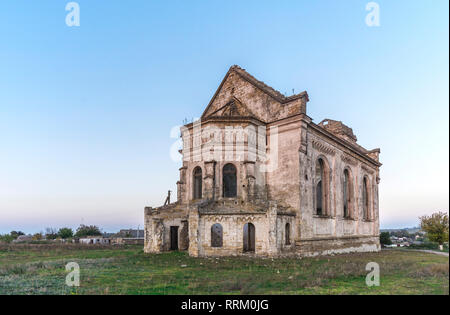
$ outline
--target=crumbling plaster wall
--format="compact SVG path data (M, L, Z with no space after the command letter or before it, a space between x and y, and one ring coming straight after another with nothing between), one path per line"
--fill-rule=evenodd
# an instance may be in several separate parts
M324 238L337 238L349 236L379 236L378 198L377 169L347 149L332 141L325 136L311 129L307 129L307 151L304 155L300 151L301 177L304 181L301 191L301 208L300 237L301 241ZM319 158L325 159L331 171L329 180L330 190L329 198L330 216L316 216L315 192L316 178L315 174L316 164ZM346 168L350 170L352 183L353 203L353 211L350 218L344 218L343 209L343 175ZM371 216L369 221L363 217L362 190L364 176L368 176L370 183L370 193L371 197L370 210Z
M196 240L190 242L189 254L196 257L201 256L234 256L244 254L243 246L244 232L244 225L249 222L255 226L255 251L254 255L261 256L276 256L278 252L277 246L278 242L277 237L277 217L276 206L271 206L267 212L263 213L207 213L201 214L195 208L190 212L189 219L189 224L190 238L196 238ZM221 224L223 229L223 246L215 248L211 246L211 227L215 224Z

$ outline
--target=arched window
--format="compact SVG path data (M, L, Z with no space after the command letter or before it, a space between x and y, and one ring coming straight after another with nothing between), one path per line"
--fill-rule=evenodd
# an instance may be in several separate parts
M214 224L211 228L211 247L222 247L223 245L223 229L221 225L219 224Z
M236 197L237 195L237 182L236 167L232 164L226 164L223 169L223 197L230 198Z
M363 197L362 195L363 201L363 215L365 220L370 220L370 204L369 181L367 177L365 176L363 180Z
M193 199L201 199L202 197L202 170L200 167L196 167L194 170L193 175Z
M326 164L322 158L317 159L316 168L316 214L319 215L329 215L328 207L329 185L329 170Z
M243 248L244 252L255 252L255 227L252 223L248 223L244 225L243 242Z
M351 174L348 169L345 169L344 172L343 193L343 214L344 218L349 218L352 216L353 204L353 190L352 179Z
M288 223L286 223L285 228L285 245L291 245L290 234L290 224Z

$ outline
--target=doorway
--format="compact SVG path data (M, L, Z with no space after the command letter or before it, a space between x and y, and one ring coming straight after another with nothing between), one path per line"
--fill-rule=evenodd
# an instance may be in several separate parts
M244 252L255 252L255 227L252 223L248 223L244 225L243 245L243 248Z
M170 229L170 250L175 251L176 251L179 249L178 246L178 231L179 227L177 226L171 226Z

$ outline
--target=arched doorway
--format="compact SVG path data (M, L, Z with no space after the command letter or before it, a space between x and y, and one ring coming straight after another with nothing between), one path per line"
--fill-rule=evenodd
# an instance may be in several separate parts
M248 223L244 225L243 242L243 248L244 252L255 252L255 227L252 223Z

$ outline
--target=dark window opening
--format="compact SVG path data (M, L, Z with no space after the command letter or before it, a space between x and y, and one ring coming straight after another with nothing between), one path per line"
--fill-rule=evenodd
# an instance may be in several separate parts
M349 174L348 170L344 170L344 174L343 193L343 197L344 209L343 214L345 218L351 217L350 216L349 212L350 198L350 187Z
M194 170L193 177L194 177L193 188L194 188L193 193L193 199L201 199L202 197L202 170L200 167L196 167Z
M255 227L252 223L248 223L244 225L243 242L243 248L244 252L255 252Z
M328 166L322 158L319 158L316 163L315 178L315 184L316 182L315 188L316 190L315 195L315 199L316 214L320 216L325 216L330 215L329 208L329 195L330 175L330 171Z
M211 247L222 247L223 245L223 229L221 225L219 224L214 224L211 228Z
M170 229L170 250L174 251L178 250L178 231L179 227L177 226L171 226Z
M237 196L237 180L236 169L234 165L232 164L228 164L224 166L223 171L223 196L226 198L233 198Z
M368 181L366 177L364 177L363 184L363 211L364 219L368 220L370 219L369 210L369 194Z
M288 223L286 223L285 230L285 244L287 245L291 245L290 234L290 224Z
M322 191L322 181L319 181L316 188L316 213L317 215L321 215L323 214L322 209L323 194Z

